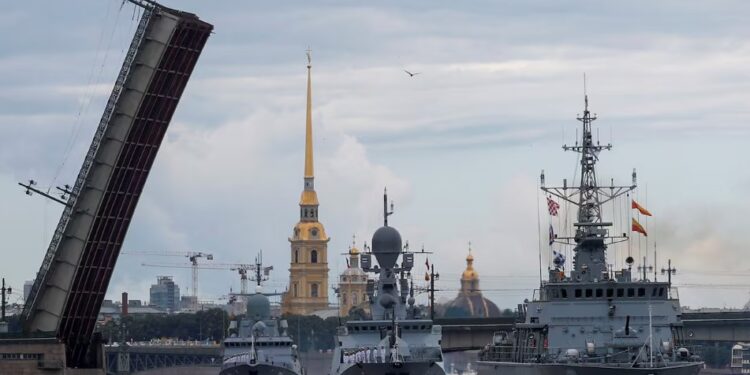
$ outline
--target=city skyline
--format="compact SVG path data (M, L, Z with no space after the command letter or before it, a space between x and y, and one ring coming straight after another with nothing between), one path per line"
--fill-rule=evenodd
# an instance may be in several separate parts
M537 189L539 172L544 169L550 184L572 179L576 156L562 153L559 146L573 141L583 103L582 74L587 73L591 109L598 114L602 142L612 140L616 149L603 155L598 168L604 181L628 182L633 167L639 171L639 201L655 214L648 229L659 250L660 268L670 257L677 268L683 306L742 307L748 300L744 236L750 176L743 167L750 141L747 109L750 83L745 67L750 58L749 32L738 14L749 5L736 1L719 8L696 2L636 3L607 7L592 3L570 5L438 4L428 12L413 4L386 3L378 8L364 3L285 4L275 7L237 3L212 4L186 0L178 5L217 26L185 92L134 218L123 250L213 251L217 262L250 262L262 248L267 264L276 266L267 288L280 291L287 285L291 228L298 219L299 178L304 157L305 50L310 46L315 56L316 189L321 201L320 217L330 236L330 281L345 269L344 255L354 233L360 247L382 223L382 190L387 186L397 212L390 219L415 251L424 245L441 274L442 299L454 297L469 240L481 263L476 264L486 296L503 308L516 306L538 286L538 245L547 225L537 219L542 196ZM133 28L133 6L115 1L79 1L80 8L34 1L8 5L0 43L6 47L0 57L0 125L5 130L0 157L0 189L7 205L1 216L8 248L19 264L1 271L17 290L37 272L61 207L38 196L27 198L15 183L33 178L43 186L71 183L88 146ZM153 260L121 255L107 297L116 299L123 290L142 300L156 276L166 270L142 268L139 263ZM239 288L239 277L229 271L199 271L200 293L213 298ZM55 12L58 16L42 26L30 21L37 12ZM170 271L178 284L189 288L190 269ZM403 69L422 73L411 77Z

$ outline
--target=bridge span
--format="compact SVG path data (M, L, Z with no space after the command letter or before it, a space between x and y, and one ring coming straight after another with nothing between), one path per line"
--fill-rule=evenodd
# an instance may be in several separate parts
M724 343L750 342L750 311L731 311L727 312L704 313L700 312L683 313L682 317L684 324L685 339L690 342L703 344ZM500 317L498 318L448 318L436 319L435 323L441 325L443 329L442 348L447 352L479 349L491 341L494 332L512 330L516 317Z

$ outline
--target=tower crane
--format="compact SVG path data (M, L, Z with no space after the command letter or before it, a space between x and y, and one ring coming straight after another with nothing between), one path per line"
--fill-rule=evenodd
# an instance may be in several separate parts
M247 295L249 292L248 287L249 281L255 281L259 287L263 281L268 281L270 271L273 270L273 266L269 266L263 267L262 262L262 252L255 260L255 264L237 263L217 263L198 265L194 263L190 266L178 263L166 263L156 264L142 263L142 266L149 267L180 268L206 269L215 270L225 270L236 271L240 277L241 285L240 295Z
M191 265L186 267L192 268L192 296L197 299L197 287L198 283L197 278L199 268L198 263L198 258L204 258L209 261L213 260L213 255L209 253L189 251L185 252L175 251L126 251L121 254L138 255L165 256L177 256L186 257L189 261Z

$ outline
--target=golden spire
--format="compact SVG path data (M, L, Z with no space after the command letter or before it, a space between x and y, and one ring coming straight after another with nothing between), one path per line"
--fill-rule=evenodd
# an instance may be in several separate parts
M311 77L311 49L306 50L308 62L307 69L308 69L307 86L307 95L306 118L306 133L305 156L305 163L304 178L310 178L314 177L313 158L312 122L312 100Z
M311 49L306 50L308 63L307 66L308 71L307 82L306 128L305 151L304 189L300 201L300 205L307 206L315 206L319 205L317 195L314 189L313 149L312 126L312 100L311 77ZM306 221L317 221L317 209L310 211L301 211L301 218Z

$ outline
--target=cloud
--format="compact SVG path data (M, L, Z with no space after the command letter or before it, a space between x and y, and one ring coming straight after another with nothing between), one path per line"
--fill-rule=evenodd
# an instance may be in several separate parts
M445 276L440 282L446 289L457 288L469 239L473 242L486 294L503 306L513 306L537 286L538 244L536 174L542 167L571 179L573 160L559 155L558 138L563 133L568 144L578 124L573 118L582 108L582 72L587 72L590 101L603 136L612 129L618 150L600 172L629 171L634 165L650 188L654 210L659 213L654 234L665 257L679 258L686 270L708 263L723 267L745 267L738 252L743 243L740 209L730 203L744 201L748 178L742 161L747 159L750 44L741 0L722 7L696 2L624 3L613 6L590 2L532 4L427 2L369 4L360 2L258 4L184 1L168 4L193 11L216 26L183 97L143 195L126 242L126 248L150 250L209 250L225 261L248 261L262 248L269 263L275 264L274 288L286 285L287 238L298 217L297 203L301 187L305 75L303 50L313 47L317 185L323 221L332 237L330 267L334 270L353 233L362 243L381 223L381 193L386 184L398 210L391 220L415 248L425 244ZM10 3L0 17L0 71L10 73L0 75L0 172L7 197L16 196L15 180L35 177L45 186L73 181L134 28L133 7L110 1L82 7L33 1ZM24 272L14 270L16 281L31 278L47 245L38 231L52 232L58 211L18 197L10 198L6 218L12 237L9 247L23 249ZM134 297L144 298L147 284L160 270L140 268L141 259L120 258L110 297L129 287ZM738 293L687 289L681 294L688 304L744 304ZM219 295L236 282L235 274L205 270L205 293ZM705 202L708 211L673 209L695 201ZM184 288L188 286L189 270L174 270ZM56 14L46 24L33 22L39 14ZM403 74L403 68L423 72L412 79ZM77 116L82 102L90 109Z

